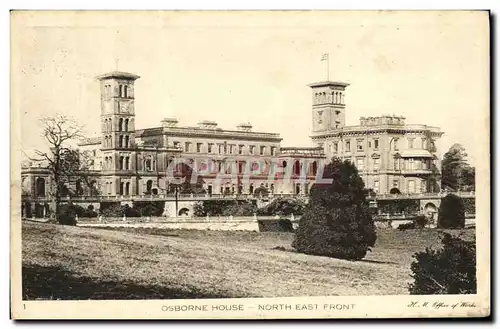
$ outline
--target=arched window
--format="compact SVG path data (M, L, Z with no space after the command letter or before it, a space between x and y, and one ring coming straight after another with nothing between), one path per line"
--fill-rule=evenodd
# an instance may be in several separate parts
M120 156L120 160L119 169L122 170L124 169L124 157L122 156Z
M123 147L123 137L121 134L119 137L119 147Z
M40 177L41 178L37 178L36 183L36 196L41 197L45 197L45 179Z
M124 130L124 131L128 131L129 127L128 129L129 125L129 119L125 119Z
M130 147L129 142L129 136L125 136L125 147L128 148Z
M146 194L150 195L152 191L152 184L153 184L152 180L148 180L146 184Z
M119 121L119 129L117 130L122 131L123 131L123 118L120 118Z
M293 168L293 173L296 175L300 175L300 163L297 159L294 163Z
M129 195L130 193L130 182L127 182L125 186L125 195Z
M150 171L152 170L152 166L151 159L146 159L144 163L144 168L146 171Z
M119 85L119 97L123 97L123 86L121 85Z
M130 169L130 158L127 156L125 159L125 169L128 170Z
M315 176L317 172L317 163L315 160L312 164L312 175Z
M125 85L123 89L124 89L124 96L123 97L127 98L128 96L128 86Z

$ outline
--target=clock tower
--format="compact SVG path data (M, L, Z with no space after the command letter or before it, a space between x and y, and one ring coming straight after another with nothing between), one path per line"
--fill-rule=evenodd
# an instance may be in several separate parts
M135 159L136 155L134 150L135 124L134 91L134 81L140 78L137 74L115 71L96 77L100 81L101 99L101 148L103 156L103 170L107 172L111 175L115 176L107 194L126 194L125 191L117 190L120 184L118 176L126 175L135 169Z

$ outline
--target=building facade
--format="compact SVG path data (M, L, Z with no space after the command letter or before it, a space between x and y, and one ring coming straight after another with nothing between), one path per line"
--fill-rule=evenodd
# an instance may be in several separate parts
M357 168L367 187L378 194L400 193L411 194L440 192L440 155L437 148L437 141L443 134L439 128L417 124L405 124L405 117L395 116L361 117L357 126L345 126L345 108L344 97L348 84L340 82L328 82L310 84L313 96L312 116L313 124L311 137L314 143L323 150L327 158L337 157L346 160L350 160Z
M345 126L346 115L345 94L348 84L340 82L320 82L309 85L312 89L312 140L315 147L281 147L282 139L278 133L255 132L249 123L240 124L234 129L221 129L214 121L201 121L194 127L180 126L176 118L165 118L157 127L142 129L135 128L135 83L140 77L134 74L116 71L99 76L101 104L101 126L99 138L84 139L78 146L90 159L87 169L91 177L90 182L83 182L77 178L68 182L68 193L72 195L89 195L96 194L106 196L164 195L177 192L233 195L244 194L254 194L258 188L263 188L272 194L307 194L315 180L320 166L333 157L348 159L356 165L367 186L379 194L396 193L438 192L440 183L439 169L440 165L435 142L442 134L438 128L421 125L406 125L403 117L387 116L372 118L361 118L359 126ZM49 172L39 165L22 167L23 194L36 197L45 197L49 194L51 183ZM187 177L191 183L188 188L173 178Z

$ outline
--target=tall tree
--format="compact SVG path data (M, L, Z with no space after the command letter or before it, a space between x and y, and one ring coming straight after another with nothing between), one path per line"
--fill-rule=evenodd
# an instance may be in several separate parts
M332 179L332 183L315 183L311 189L309 201L299 222L299 226L292 246L298 251L308 254L319 255L352 260L362 259L370 248L374 246L376 239L375 225L369 210L369 206L366 196L367 192L355 166L348 161L343 162L335 157L325 168L323 176L326 179Z
M460 144L455 144L450 147L449 151L445 153L442 162L442 187L453 190L474 189L475 181L475 168L469 165L467 159L467 154L465 148Z
M53 197L53 201L55 204L55 215L57 220L63 192L67 188L66 184L72 179L80 174L82 167L81 157L79 152L71 147L70 143L82 137L82 126L78 125L75 120L64 115L59 114L52 117L44 117L39 120L42 127L42 134L49 146L49 152L34 150L39 157L38 159L31 159L37 161L43 161L48 163L47 168L50 172L53 184L50 193Z

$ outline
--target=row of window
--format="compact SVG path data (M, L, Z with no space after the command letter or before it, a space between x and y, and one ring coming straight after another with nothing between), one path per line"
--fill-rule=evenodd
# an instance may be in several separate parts
M428 159L421 160L410 158L405 160L400 158L394 158L394 170L430 170L432 167L432 160Z
M118 121L118 131L125 131L125 132L129 131L129 120L127 117L126 119L120 118ZM110 118L106 118L108 119L104 119L104 131L110 132L113 130L112 127L112 119Z
M427 149L427 142L426 138L419 139L413 138L408 138L408 149L415 149L413 148L422 149ZM378 139L374 139L372 140L368 140L368 149L379 150L380 144ZM365 139L357 139L356 142L356 152L363 152L365 145ZM329 153L335 153L339 152L339 142L334 142L329 145ZM399 138L394 138L391 143L391 150L395 151L399 151ZM344 145L344 152L351 152L351 140L345 140ZM417 141L421 143L417 144Z
M118 88L118 96L122 98L128 98L130 95L130 90L128 86L126 85L119 85ZM111 85L107 84L108 85L104 85L104 93L106 97L113 97L114 95L112 91L113 90Z
M413 180L409 180L407 183L407 193L423 193L427 192L427 182L425 181ZM373 183L372 187L375 193L379 193L380 187L380 183L377 179ZM399 193L399 180L395 179L393 182L393 186L391 190L392 191L397 190Z
M314 103L317 104L329 103L338 104L344 104L344 94L341 92L320 92L314 94Z
M394 170L403 170L401 169L410 170L427 170L431 169L432 161L428 159L422 160L415 159L411 158L407 159L398 158L394 158ZM355 164L358 170L365 170L365 158L357 158ZM380 170L380 158L372 158L372 170Z
M130 148L131 146L130 136L126 135L119 135L118 140L118 147L121 148ZM108 136L104 136L104 145L103 143L104 148L113 148L112 137L111 135L106 135Z
M270 150L270 155L275 156L277 152L277 148L273 146L271 147L265 146L261 146L257 149L257 146L253 145L246 146L244 145L228 144L225 141L223 144L209 143L200 143L184 142L184 152L209 153L224 154L233 155L237 154L241 155L245 153L246 149L250 155L257 155L257 150L259 155L267 155ZM173 143L175 148L181 148L181 143L177 141Z

